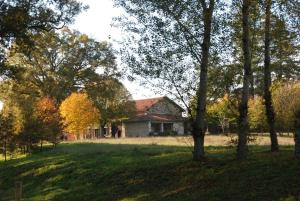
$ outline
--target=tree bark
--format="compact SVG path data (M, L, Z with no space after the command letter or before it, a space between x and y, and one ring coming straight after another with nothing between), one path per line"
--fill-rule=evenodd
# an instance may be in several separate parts
M242 25L243 31L242 38L244 61L244 71L243 84L241 101L239 107L239 113L238 125L239 123L238 135L237 158L240 159L244 159L247 157L248 149L247 142L247 138L249 134L248 111L248 107L249 91L251 79L251 55L250 48L249 25L249 6L250 0L243 0L242 11Z
M7 160L7 145L6 138L5 136L4 143L4 159L6 163Z
M202 5L204 14L204 35L202 45L202 58L200 66L201 71L200 74L200 81L199 86L197 92L197 109L196 116L193 127L193 134L194 144L193 159L197 161L202 160L205 154L204 151L204 146L205 124L206 103L207 91L207 73L209 57L209 52L211 40L211 33L212 19L214 7L215 0L210 0L209 5L209 9L206 5L205 1L202 1Z
M270 61L270 20L271 12L272 0L266 0L265 17L265 48L264 55L265 53L264 66L264 94L266 113L269 128L271 143L271 151L274 152L278 151L279 149L277 136L275 128L275 116L274 109L272 103L272 96L270 91L271 83Z
M296 113L295 124L295 133L294 137L295 145L295 158L299 160L300 160L300 111L298 111L297 115Z

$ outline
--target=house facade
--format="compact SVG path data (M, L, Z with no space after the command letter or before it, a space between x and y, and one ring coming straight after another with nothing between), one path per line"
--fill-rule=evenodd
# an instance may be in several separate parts
M122 134L122 137L140 137L154 135L158 135L162 133L175 132L178 134L184 134L184 119L182 115L184 111L180 106L173 101L167 97L158 97L160 98L155 98L139 100L135 101L136 112L135 116L123 121L121 130Z

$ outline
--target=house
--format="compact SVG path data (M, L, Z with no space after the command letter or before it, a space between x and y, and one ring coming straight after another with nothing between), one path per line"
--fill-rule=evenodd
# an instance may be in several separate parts
M132 117L122 122L122 137L135 137L142 136L157 135L161 133L171 132L175 132L179 134L184 134L184 119L182 115L184 109L177 104L166 96L162 97L154 98L139 100L135 100L136 114Z

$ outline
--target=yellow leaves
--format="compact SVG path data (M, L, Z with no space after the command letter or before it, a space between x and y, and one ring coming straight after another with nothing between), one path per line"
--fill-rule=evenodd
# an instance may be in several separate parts
M80 34L80 41L84 43L86 43L90 40L88 36L86 34L82 34L81 36Z
M83 133L88 127L91 127L99 124L100 115L98 110L94 107L93 103L89 99L86 93L73 93L63 101L60 107L60 112L64 120L65 130L67 132L78 135Z
M254 98L249 99L248 105L249 121L250 128L253 129L263 130L267 128L267 122L265 109L264 100L262 97L258 96L257 96Z
M299 110L300 112L300 82L296 82L294 83L290 83L283 85L280 86L274 89L273 90L273 99L275 111L277 116L277 120L281 123L281 127L283 125L286 127L293 127L294 119L295 119L295 115Z
M18 134L19 134L23 131L24 127L24 118L21 109L15 106L4 106L2 112L1 110L2 115L4 115L7 119L11 113L12 117L11 118L10 122L11 121L13 133L17 135Z

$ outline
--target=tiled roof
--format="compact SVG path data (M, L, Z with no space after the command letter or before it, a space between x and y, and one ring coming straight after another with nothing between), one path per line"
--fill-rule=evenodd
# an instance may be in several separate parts
M163 97L160 97L156 98L145 99L139 100L135 100L136 110L138 112L145 112L151 107L155 104L165 98Z
M148 113L148 111L147 110L160 101L165 99L165 100L169 101L177 107L182 111L184 111L182 108L170 99L169 98L164 96L165 97L149 98L150 99L135 100L136 111L136 115L135 116L130 118L130 119L125 120L125 122L132 122L143 121L147 121L152 120L150 121L169 122L184 121L184 119L182 116L178 116L170 114L160 114Z

